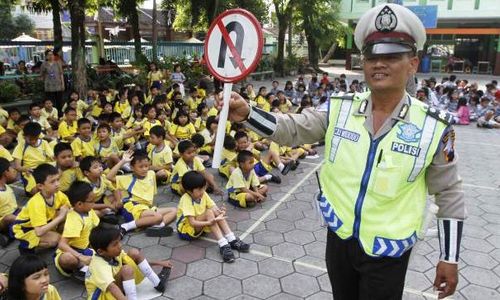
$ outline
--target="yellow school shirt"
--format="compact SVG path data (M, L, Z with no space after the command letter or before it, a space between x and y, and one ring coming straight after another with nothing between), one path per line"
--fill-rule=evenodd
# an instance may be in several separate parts
M271 105L269 103L263 96L259 95L260 96L257 96L255 100L257 104L257 106L265 111L269 112L271 108Z
M83 177L83 175L80 168L78 167L72 167L60 172L60 177L59 181L60 183L59 190L63 192L65 192L70 188L71 184L77 180L81 180Z
M127 132L126 131L124 128L120 128L120 130L116 130L112 128L111 132L111 136L114 141L118 147L119 149L123 149L124 145L125 142L129 140L128 139L126 140L123 139L123 135Z
M147 119L144 122L143 127L145 130L143 135L146 137L149 137L149 132L152 127L157 126L162 126L161 122L160 121L155 119L156 120L151 121Z
M5 216L13 213L18 207L15 195L11 187L7 185L6 184L4 189L0 189L0 220L4 218Z
M51 111L47 111L45 108L41 108L40 112L41 116L47 119L51 119L58 120L58 111L54 106Z
M11 162L13 161L13 158L10 152L5 148L1 145L0 146L0 157L7 159L10 163Z
M219 172L223 174L228 179L230 175L231 167L236 168L237 166L237 162L236 160L238 153L234 151L229 150L225 148L222 149L221 158L221 164L219 168Z
M100 178L98 183L94 183L90 181L87 177L83 177L82 180L89 183L92 186L96 201L100 201L102 197L106 196L106 192L111 192L115 191L115 188L111 181L107 179L106 175L102 174Z
M100 219L92 208L87 214L82 214L75 211L72 208L67 214L63 232L62 236L68 239L68 243L71 247L83 250L89 247L89 238L91 230L99 225Z
M98 100L94 100L92 104L92 106L91 113L92 117L96 118L102 113L103 109L100 105L100 102Z
M251 170L246 178L242 171L238 166L231 175L226 185L226 188L233 199L236 199L236 194L241 193L241 188L251 189L251 187L259 187L260 183L258 178L254 170Z
M183 194L183 195L180 199L177 209L177 227L179 232L184 233L189 233L186 227L193 227L189 222L188 216L196 217L204 214L208 208L209 209L215 206L215 203L206 192L205 192L200 200L198 201L193 200L191 196L187 193Z
M169 131L170 135L174 136L180 140L190 139L196 132L196 130L193 124L191 123L187 123L187 124L183 126L175 124L171 124L170 129Z
M16 133L18 133L20 130L19 126L14 122L15 121L9 118L7 121L7 129L14 131Z
M92 137L89 137L87 141L85 140L81 137L76 137L71 144L71 147L73 151L73 156L78 157L95 156L96 152L94 147L95 141Z
M202 88L197 88L198 97L199 99L203 99L206 98L206 90Z
M134 275L135 283L138 284L144 279L137 266L133 260L122 250L119 255L111 260L108 260L97 254L93 256L88 269L85 280L85 284L87 292L87 300L111 300L115 299L107 290L110 284L114 282L123 265L125 264L131 266L134 270Z
M0 135L4 134L6 131L6 130L1 124L0 126Z
M114 107L114 111L119 113L121 114L125 111L127 107L130 107L130 105L128 101L123 102L119 101L115 103Z
M98 141L95 142L94 146L95 152L98 157L105 158L109 157L113 153L118 155L120 154L120 150L115 141L113 138L110 138L110 141L108 146L106 147L103 145Z
M148 78L151 83L155 81L161 81L163 79L163 75L161 71L159 70L158 70L154 72L150 71L148 74Z
M203 99L204 98L194 98L190 96L189 96L185 102L189 107L189 110L192 111L197 111L197 109L198 105L202 103Z
M292 109L292 104L290 100L286 99L285 103L280 103L279 105L279 109L282 113L286 113L290 112L291 107Z
M195 156L191 165L186 164L186 162L181 158L180 157L173 169L171 179L171 183L181 183L182 176L187 172L192 170L199 171L204 171L205 169L201 159Z
M155 167L160 167L164 169L166 169L168 165L173 163L172 152L172 151L169 146L164 143L163 149L162 149L158 151L157 147L156 146L151 148L149 152L149 157L151 161L152 166Z
M134 116L130 117L126 124L126 128L130 128L143 127L144 124L146 120L144 118L142 119L136 119L137 118L133 117Z
M59 136L63 141L67 141L66 138L69 137L75 136L75 135L77 132L78 127L77 126L77 121L73 121L71 125L67 123L66 119L59 124L58 131Z
M16 218L16 223L13 227L13 232L17 235L18 232L22 233L24 228L31 230L35 227L43 226L47 224L55 218L58 209L59 209L63 206L71 207L68 197L63 192L59 191L54 194L52 206L48 204L40 192L36 193L33 197L29 199L27 203L21 210L21 211Z
M13 158L21 160L23 166L30 168L34 168L44 163L49 163L53 161L54 154L53 150L50 146L46 140L39 139L36 148L26 143L21 143L17 145L13 152Z
M207 116L217 116L219 112L218 111L215 107L212 107L208 112Z
M51 127L51 126L47 119L41 116L39 117L41 118L37 119L30 118L32 122L35 122L40 124L42 128L42 130L46 131L52 128Z
M8 111L4 109L0 106L0 124L4 124L8 118L9 116Z
M40 300L61 300L61 298L57 290L53 285L49 284L47 292L43 296Z
M129 199L140 204L144 204L149 206L153 206L153 201L157 191L156 178L155 172L150 169L145 177L141 179L132 174L116 176L116 188L125 192L123 196L124 196L124 202Z

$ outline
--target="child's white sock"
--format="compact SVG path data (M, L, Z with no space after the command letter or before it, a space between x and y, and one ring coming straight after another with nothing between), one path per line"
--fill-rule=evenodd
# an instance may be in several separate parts
M222 237L224 238L221 238L221 239L217 241L219 246L220 247L224 247L222 246L228 245L228 240L227 242L226 238Z
M122 282L123 287L127 300L137 300L137 292L136 288L135 281L134 279L130 279Z
M123 228L128 232L128 231L133 230L137 228L137 225L135 221L129 221L131 222L124 223L120 226Z
M139 262L138 266L143 275L151 281L154 287L156 287L160 282L160 280L158 276L151 267L147 260L145 259L140 263Z
M225 236L225 237L229 243L235 240L236 240L236 238L233 232L231 232L226 235Z
M267 174L262 177L267 181L271 180L272 179L272 175L271 174Z
M160 228L164 227L167 225L163 222L161 222L161 223L156 225L152 225L151 227Z
M88 271L89 267L90 266L85 265L83 266L79 269L79 270L84 273L86 273Z
M278 168L280 172L285 168L283 167L285 167L283 163L280 162L278 165Z

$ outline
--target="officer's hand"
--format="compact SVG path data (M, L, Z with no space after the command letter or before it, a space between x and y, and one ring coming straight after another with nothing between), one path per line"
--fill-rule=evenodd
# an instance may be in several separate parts
M438 299L444 298L454 294L456 287L458 283L458 268L457 264L453 264L440 261L436 268L436 276L434 282L434 288L439 291Z
M244 121L248 117L250 110L249 104L237 93L236 92L232 92L229 107L229 119L234 122L240 122Z

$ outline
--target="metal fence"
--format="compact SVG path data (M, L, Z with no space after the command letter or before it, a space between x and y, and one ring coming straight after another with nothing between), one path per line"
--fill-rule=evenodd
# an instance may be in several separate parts
M29 63L35 63L40 60L44 60L44 53L45 49L53 45L52 41L28 42L0 41L0 61L13 66L16 65L19 60L23 60ZM204 43L170 42L160 41L157 45L157 52L159 57L170 56L195 56L202 57L204 49ZM134 42L124 42L114 41L104 43L104 58L109 59L118 64L126 64L135 61ZM86 59L88 64L97 64L99 60L96 42L86 42ZM71 43L68 41L63 41L63 58L69 63L71 59ZM141 43L142 53L150 60L152 60L152 43ZM270 54L274 53L277 48L276 44L266 44L263 49L263 53Z

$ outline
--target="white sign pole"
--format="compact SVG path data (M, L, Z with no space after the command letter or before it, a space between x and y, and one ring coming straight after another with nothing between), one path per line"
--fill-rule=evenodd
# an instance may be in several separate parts
M220 113L216 136L216 140L212 164L212 168L220 168L222 150L225 137L227 118L228 120L229 105L232 89L233 83L224 83L223 94L223 104L222 109Z

